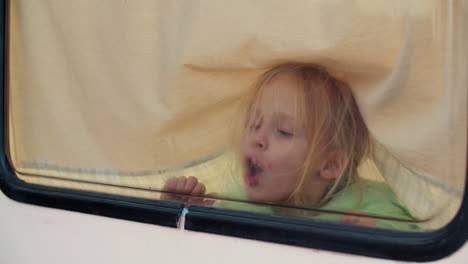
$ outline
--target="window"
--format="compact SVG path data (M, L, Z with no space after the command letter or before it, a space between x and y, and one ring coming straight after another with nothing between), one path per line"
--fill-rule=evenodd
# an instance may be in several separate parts
M2 190L15 200L175 227L186 206L186 229L397 259L426 260L443 257L462 245L467 236L465 191L466 179L466 87L465 34L462 30L465 6L461 3L400 4L392 2L324 2L301 1L291 4L221 2L184 4L177 2L122 3L114 1L70 3L66 1L31 2L9 1L5 97L4 140L7 144L3 163Z

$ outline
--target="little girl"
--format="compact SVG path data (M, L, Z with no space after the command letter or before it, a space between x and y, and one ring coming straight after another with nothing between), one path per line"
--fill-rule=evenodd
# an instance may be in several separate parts
M346 211L356 214L338 216L341 222L371 226L394 227L389 221L380 224L370 217L359 217L359 215L375 215L407 219L413 219L386 185L360 179L357 170L360 163L367 157L370 143L369 133L350 88L346 83L335 78L325 68L313 64L289 63L276 66L262 74L255 84L246 107L246 118L240 151L246 197L253 201L284 205L289 207L316 208L338 211ZM168 180L162 190L167 192L201 196L205 195L205 186L194 177L179 177ZM167 193L162 195L160 199L186 201L182 197ZM189 202L210 204L213 202L191 197ZM281 213L281 207L274 207L273 213Z

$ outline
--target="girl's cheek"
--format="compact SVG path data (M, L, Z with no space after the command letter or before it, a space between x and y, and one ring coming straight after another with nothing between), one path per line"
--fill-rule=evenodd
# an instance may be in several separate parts
M275 171L284 173L284 172L289 166L290 161L288 155L275 155L273 156L265 157L264 162L264 166L270 171Z

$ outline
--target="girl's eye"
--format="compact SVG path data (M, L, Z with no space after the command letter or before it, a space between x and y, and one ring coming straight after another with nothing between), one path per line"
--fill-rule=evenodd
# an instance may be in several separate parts
M277 132L278 134L285 137L289 137L293 136L293 134L287 131L280 129L278 129Z
M248 127L252 130L256 130L260 128L260 124L252 124Z

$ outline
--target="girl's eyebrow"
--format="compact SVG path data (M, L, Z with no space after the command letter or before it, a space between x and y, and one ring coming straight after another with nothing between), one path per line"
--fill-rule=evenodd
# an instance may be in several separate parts
M278 117L279 120L290 120L294 122L295 120L295 118L289 114L282 112L275 112L274 115Z
M294 128L295 133L301 134L302 128L303 130L302 124L297 122L298 119L293 116L290 114L283 112L277 112L273 114L276 116L278 124L285 124L288 128L290 125L293 130Z

